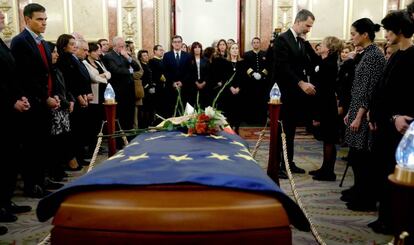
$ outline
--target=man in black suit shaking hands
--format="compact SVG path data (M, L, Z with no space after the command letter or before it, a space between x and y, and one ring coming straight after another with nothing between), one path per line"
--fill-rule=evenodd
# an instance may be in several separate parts
M302 9L297 13L294 24L290 29L278 36L274 43L274 77L281 90L282 98L282 103L281 117L283 124L283 128L286 134L288 158L292 172L297 173L306 173L303 169L297 167L293 161L294 145L294 139L297 123L302 120L306 114L304 109L307 97L315 95L315 87L309 82L308 77L310 75L308 71L311 63L312 50L309 49L310 45L302 38L309 32L313 25L315 18L313 14L308 10Z

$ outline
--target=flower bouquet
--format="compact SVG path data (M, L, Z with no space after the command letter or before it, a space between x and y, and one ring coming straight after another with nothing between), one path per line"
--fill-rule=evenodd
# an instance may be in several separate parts
M199 94L197 94L197 101L196 108L194 108L189 104L187 102L185 109L184 108L181 100L181 96L180 89L177 90L178 94L174 112L174 117L163 120L156 128L164 128L168 130L172 130L180 127L185 129L189 135L198 134L214 134L229 127L225 117L220 110L216 110L216 103L221 94L224 90L230 83L233 79L235 74L233 74L227 82L223 86L213 101L212 106L209 106L204 109L199 106ZM178 113L182 115L177 117L175 115Z

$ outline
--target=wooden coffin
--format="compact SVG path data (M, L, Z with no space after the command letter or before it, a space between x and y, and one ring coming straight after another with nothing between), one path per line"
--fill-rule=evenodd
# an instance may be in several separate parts
M81 192L69 195L61 205L53 220L54 227L51 234L51 243L60 245L72 244L207 244L291 244L291 233L288 217L281 203L271 195L259 193L195 185L165 185L161 186L137 187L125 187Z

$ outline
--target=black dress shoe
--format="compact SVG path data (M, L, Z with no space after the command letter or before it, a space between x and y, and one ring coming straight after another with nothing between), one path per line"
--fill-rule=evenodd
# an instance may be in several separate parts
M334 173L330 173L321 172L317 173L315 176L311 177L315 180L324 181L336 181L336 175Z
M39 185L35 185L32 187L25 188L24 193L25 196L33 198L42 198L50 194L51 194L51 192L44 189L40 186Z
M279 174L278 175L279 179L288 179L288 178L287 174L285 170L279 170Z
M46 178L45 180L44 189L51 190L55 190L59 189L65 185L63 184L51 181L49 178Z
M346 203L348 209L353 211L368 212L377 211L376 203L372 202L355 201Z
M7 227L1 226L0 227L0 235L3 235L7 233L8 231Z
M392 231L392 227L386 223L379 220L376 220L376 221L369 223L368 226L369 227L375 232L378 233L389 235L393 233Z
M352 195L342 195L340 198L341 201L346 202L353 202L355 201L355 197Z
M18 214L22 213L29 212L32 210L31 206L22 205L20 206L14 203L15 202L10 202L9 206L5 207L5 209L9 212L13 214Z
M351 187L351 188L341 191L341 194L344 195L353 195L355 192L355 187Z
M323 170L320 168L319 169L313 170L308 172L308 174L313 176L317 174Z
M0 208L0 222L15 222L17 220L17 216L8 211L4 208Z
M297 173L302 174L306 172L305 170L299 167L293 162L290 164L290 169L292 173Z
M79 161L78 159L78 164L81 166L89 166L90 164L90 159L80 159Z

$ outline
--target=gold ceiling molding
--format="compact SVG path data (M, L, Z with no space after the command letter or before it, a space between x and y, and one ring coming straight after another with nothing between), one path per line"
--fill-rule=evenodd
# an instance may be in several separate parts
M16 22L14 17L13 10L14 9L11 2L7 0L4 0L0 2L0 9L3 13L5 18L5 26L2 32L4 39L10 39L15 33L15 29Z

